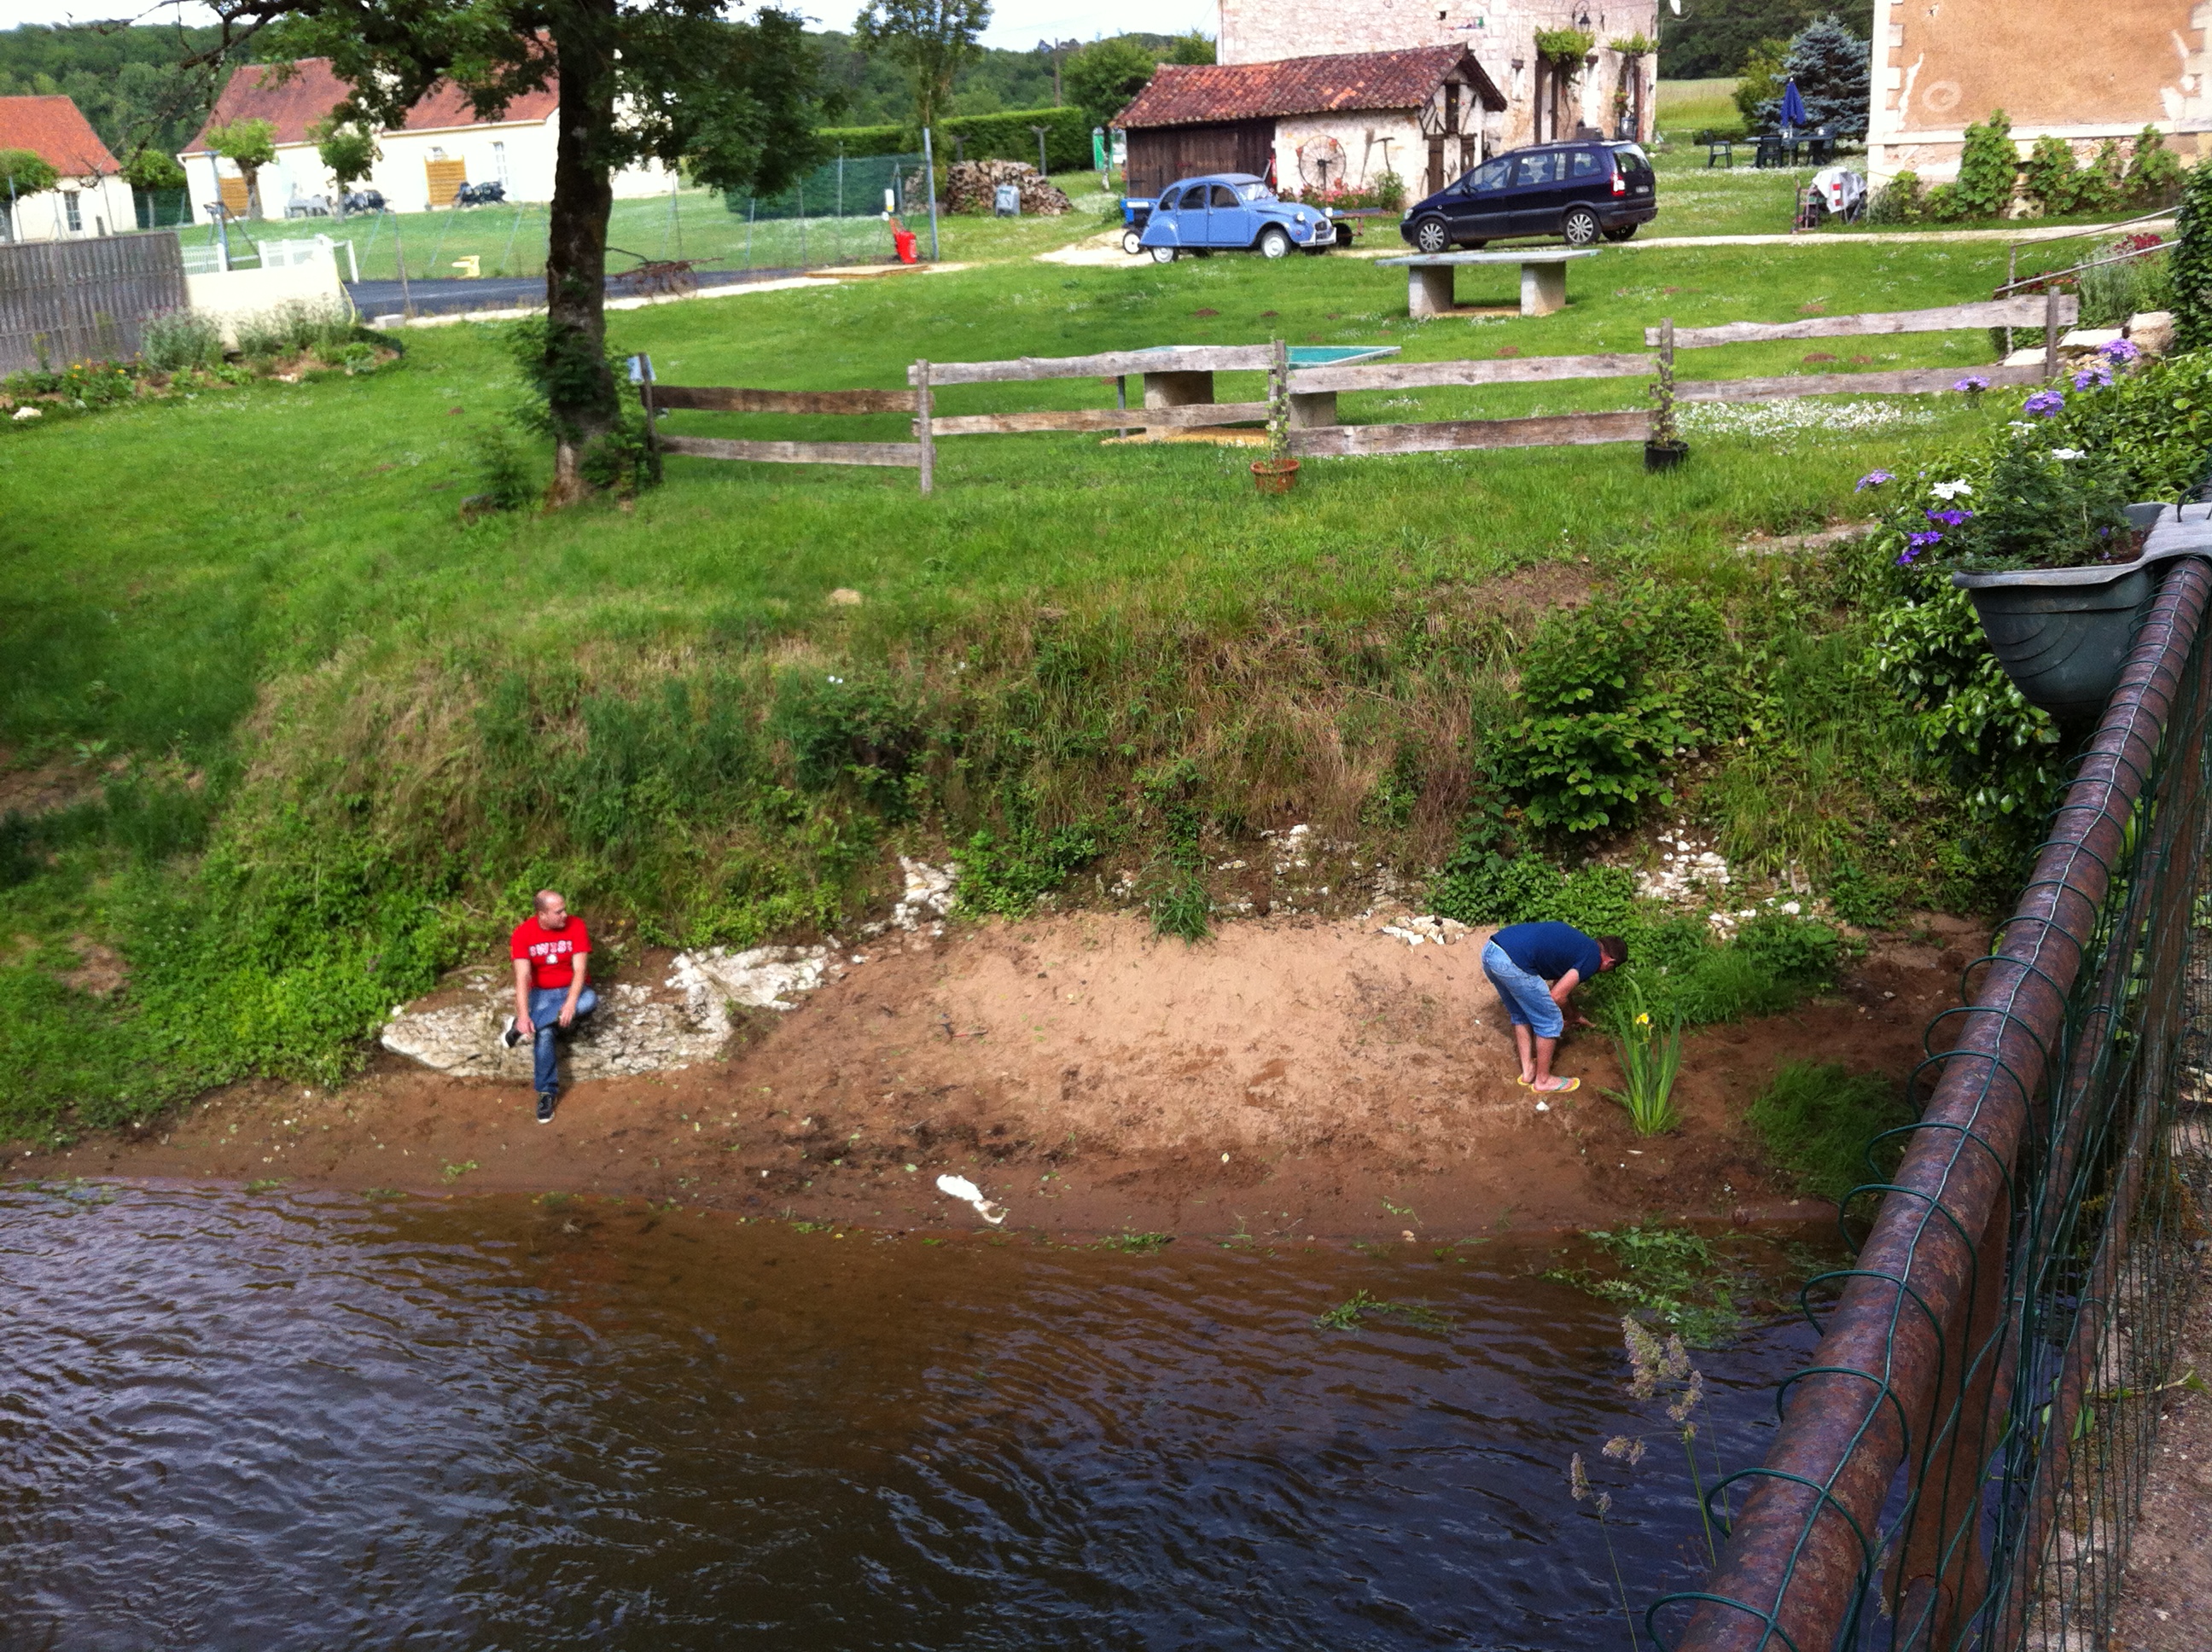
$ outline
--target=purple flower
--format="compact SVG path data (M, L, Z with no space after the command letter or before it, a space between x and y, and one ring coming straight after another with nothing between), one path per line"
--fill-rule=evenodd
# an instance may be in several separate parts
M1909 567L1913 564L1918 553L1917 548L1909 547L1899 554L1895 560L1898 566Z
M1970 375L1959 380L1953 387L1954 391L1972 394L1986 391L1990 386L1990 380L1978 375Z
M1929 509L1923 513L1929 521L1949 526L1958 526L1974 514L1972 511L1954 507L1940 511Z
M2023 411L2031 415L2042 417L2053 416L2063 409L2066 402L2063 392L2056 389L2046 389L2027 398L2023 405Z
M1871 487L1877 487L1894 479L1893 473L1887 469L1876 469L1860 478L1855 486L1854 492L1863 492Z
M1924 530L1912 532L1907 536L1909 543L1915 551L1927 549L1942 542L1943 535L1939 530Z
M2112 341L2099 348L2098 354L2108 361L2116 365L2138 361L2142 354L2142 349L2130 340L2123 338Z
M2093 387L2110 386L2114 380L2111 367L2103 361L2092 363L2073 376L2073 383L2076 391L2086 391Z

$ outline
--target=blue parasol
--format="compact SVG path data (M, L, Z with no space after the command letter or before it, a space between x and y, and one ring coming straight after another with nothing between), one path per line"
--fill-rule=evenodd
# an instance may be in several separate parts
M1793 130L1808 125L1806 106L1793 78L1786 83L1781 103L1779 118L1781 125L1787 130Z

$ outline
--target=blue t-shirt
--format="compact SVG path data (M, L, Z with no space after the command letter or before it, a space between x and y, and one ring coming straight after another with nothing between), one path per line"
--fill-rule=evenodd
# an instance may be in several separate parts
M1492 939L1518 968L1545 981L1555 982L1571 970L1578 972L1581 980L1589 981L1601 972L1602 961L1600 949L1590 936L1563 922L1531 922L1507 926L1497 932Z

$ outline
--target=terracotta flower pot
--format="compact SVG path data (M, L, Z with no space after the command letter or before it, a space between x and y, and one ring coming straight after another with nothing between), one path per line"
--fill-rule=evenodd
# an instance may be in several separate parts
M1257 489L1262 495L1285 495L1291 491L1295 483L1300 462L1293 458L1255 461L1250 467Z

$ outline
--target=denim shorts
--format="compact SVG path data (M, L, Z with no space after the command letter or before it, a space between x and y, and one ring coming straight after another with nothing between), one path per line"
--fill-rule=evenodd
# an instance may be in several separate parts
M1540 978L1522 969L1493 941L1486 944L1481 957L1482 968L1507 1008L1512 1024L1529 1026L1536 1036L1557 1040L1564 1032L1564 1012L1552 997L1549 987Z

